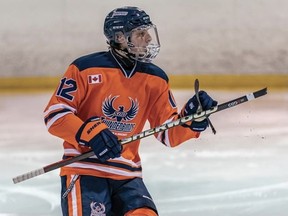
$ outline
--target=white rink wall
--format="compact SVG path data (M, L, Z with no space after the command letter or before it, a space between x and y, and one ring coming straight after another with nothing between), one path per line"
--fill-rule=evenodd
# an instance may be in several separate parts
M62 74L66 68L76 57L96 51L108 49L102 32L104 19L108 12L117 7L127 5L139 6L149 13L153 21L158 27L162 48L160 54L155 62L169 74L224 74L287 74L288 62L288 30L287 26L288 20L288 0L181 0L175 1L159 0L155 1L149 0L123 0L119 1L113 0L24 0L0 0L0 77L27 76L57 76Z

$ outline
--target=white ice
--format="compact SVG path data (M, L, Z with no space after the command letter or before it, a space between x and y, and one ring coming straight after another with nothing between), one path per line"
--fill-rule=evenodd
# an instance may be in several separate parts
M287 92L272 91L265 96L213 115L210 118L218 133L214 136L209 128L203 133L199 139L190 140L178 147L171 149L165 147L152 137L142 140L141 150L144 180L157 206L161 216L288 216L288 96ZM62 152L61 140L51 135L47 132L42 119L42 112L50 97L51 93L42 93L4 94L0 95L0 216L60 216L60 194L59 169L14 185L11 179L16 176L42 167L55 162L61 160ZM210 94L221 103L250 92L250 90L226 91L209 90ZM174 95L180 108L191 95L191 90L174 90Z

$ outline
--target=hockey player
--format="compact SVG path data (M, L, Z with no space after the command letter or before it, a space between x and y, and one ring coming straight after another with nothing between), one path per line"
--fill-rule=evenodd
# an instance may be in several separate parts
M92 149L96 156L65 166L61 168L62 200L62 211L64 216L70 216L75 215L82 216L113 216L153 216L158 215L155 205L142 180L141 165L138 149L140 141L135 141L123 146L119 145L119 140L141 132L147 119L152 128L186 115L196 113L198 103L195 95L191 98L178 115L176 104L169 86L168 78L164 71L150 62L158 55L160 45L156 27L144 11L135 7L122 7L114 10L107 15L104 24L104 31L109 47L108 51L95 53L78 58L68 68L61 80L59 85L45 109L45 123L50 133L64 140L64 159L84 153ZM206 118L184 126L178 126L156 135L156 139L168 147L174 147L191 138L196 138L207 128L208 124ZM203 109L208 109L217 104L206 92L200 91L200 99Z

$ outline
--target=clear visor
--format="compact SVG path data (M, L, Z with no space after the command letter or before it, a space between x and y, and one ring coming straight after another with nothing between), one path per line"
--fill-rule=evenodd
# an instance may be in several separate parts
M148 26L144 25L146 26L141 26L132 30L128 37L128 50L134 59L144 62L151 62L158 54L160 50L160 44L157 29L155 25L150 25Z

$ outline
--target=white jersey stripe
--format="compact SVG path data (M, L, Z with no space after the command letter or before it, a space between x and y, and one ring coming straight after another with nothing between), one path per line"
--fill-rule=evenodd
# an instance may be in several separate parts
M75 113L76 111L76 109L68 105L59 103L60 104L57 104L50 106L46 112L44 112L44 116L48 115L49 113L55 110L62 109L67 109L71 110L71 112Z
M69 110L68 112L60 113L56 115L47 122L46 126L48 130L49 130L49 129L53 123L59 119L60 118L66 115L71 113Z
M169 137L169 130L165 130L167 131L161 132L159 133L157 137L157 141L158 139L161 143L163 141L164 143L167 147L171 147L171 145ZM171 118L169 119L162 124L166 124L173 121L173 118ZM163 134L164 132L165 134L165 138L166 139L162 140Z
M165 140L164 141L166 145L166 146L171 147L169 136L169 135L168 131L170 130L166 130L165 132L164 130L165 136Z
M77 168L90 169L96 170L108 173L113 174L130 177L142 177L142 172L130 172L114 168L110 167L106 167L95 165L97 164L93 164L81 163L76 162L66 166L67 167Z
M121 156L121 157L116 158L112 159L111 159L108 161L115 162L122 162L128 164L132 167L137 167L135 168L141 167L141 161L137 162L134 162L125 158ZM78 150L74 149L64 149L64 154L66 155L70 155L72 154L76 156L76 155L80 155L81 154ZM95 155L89 158L95 158L95 159L97 158Z

